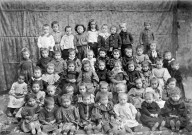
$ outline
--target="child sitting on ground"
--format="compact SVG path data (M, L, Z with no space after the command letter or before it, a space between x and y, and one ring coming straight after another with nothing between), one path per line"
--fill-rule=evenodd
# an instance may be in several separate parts
M98 70L97 68L96 72L99 78L100 83L102 81L110 82L109 81L109 77L108 70L106 68L106 63L104 61L100 60L98 62Z
M114 49L112 54L113 58L112 58L108 61L107 65L106 65L109 70L111 70L115 67L115 63L118 62L122 63L122 58L120 57L121 55L120 54L120 50L116 49Z
M122 63L124 71L127 71L128 70L128 66L127 66L129 62L133 61L135 64L136 60L135 57L133 55L133 49L131 48L125 48L125 54L122 59Z
M171 62L175 60L172 56L172 53L169 51L165 51L164 53L163 66L163 67L168 69L169 73L170 72L171 66Z
M92 50L88 50L87 53L87 58L84 58L82 61L82 62L86 60L88 60L89 61L91 65L91 68L94 72L95 70L96 57L95 59L94 56L94 52Z
M108 55L107 57L106 49L105 48L101 48L99 51L99 56L97 57L95 67L96 65L96 71L99 67L99 61L103 61L105 64L106 65L108 63L109 59Z
M62 94L57 95L59 94L56 94L56 87L53 85L48 85L46 91L45 101L47 101L51 100L49 101L53 100L55 105L56 106L60 106L60 100L59 102L61 95Z

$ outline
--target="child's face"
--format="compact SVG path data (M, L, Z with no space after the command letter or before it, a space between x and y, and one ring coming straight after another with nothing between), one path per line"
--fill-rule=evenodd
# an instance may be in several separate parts
M130 49L126 49L125 52L126 56L128 57L132 57L132 50Z
M72 29L71 28L67 28L66 31L66 35L68 35L68 36L72 34Z
M158 61L156 64L156 66L159 70L160 69L164 66L163 65L162 61Z
M95 29L96 27L96 22L92 21L94 22L90 22L92 23L90 24L92 29Z
M130 71L134 71L135 67L134 64L129 64L128 67L129 72Z
M42 51L42 56L43 58L47 58L49 54L48 51Z
M67 94L73 95L74 94L74 90L71 88L69 89L67 89Z
M143 49L139 48L138 50L137 48L137 55L139 55L139 56L143 54Z
M82 26L78 26L77 28L77 32L80 34L84 32L84 28Z
M126 32L127 31L126 24L121 24L120 27L123 32Z
M40 91L40 87L39 84L33 84L32 89L32 90L34 93L38 93Z
M178 95L172 95L171 97L173 101L179 101L180 97L180 95L176 94Z
M114 52L113 55L114 58L117 59L120 57L120 53L118 52Z
M51 112L53 110L54 106L54 104L50 104L52 105L46 105L45 108L48 112Z
M124 96L119 97L119 103L122 105L126 104L128 99L127 100L127 96L126 95L122 95Z
M114 27L112 27L111 30L111 34L115 34L117 31L118 30Z
M54 56L56 60L59 60L61 58L61 54L60 53L56 53Z
M107 92L108 90L108 86L106 85L101 85L100 91L103 92Z
M100 57L105 57L106 56L106 52L104 51L100 51L99 54Z
M91 60L93 57L93 52L89 52L87 55L87 58Z
M172 89L176 87L176 82L175 81L171 81L168 85L169 86L167 87Z
M165 58L166 60L170 60L172 57L170 52L165 54Z
M149 66L147 65L143 65L142 67L143 71L148 71L149 70Z
M55 90L56 92L55 88L50 88L47 90L47 94L50 96L54 96L55 94Z
M69 64L68 66L68 70L71 71L75 71L75 65L73 64Z
M86 91L86 87L84 86L80 86L79 89L80 94L84 94Z
M100 99L100 103L104 105L107 105L108 103L108 97L104 97Z
M19 76L18 79L18 83L20 84L24 83L25 79L25 77L23 76Z
M153 95L151 94L147 94L149 95L145 96L145 101L148 103L152 103L154 100Z
M48 66L47 69L47 73L51 74L54 73L54 67L52 66Z
M105 33L109 32L108 31L108 26L104 25L102 28L102 32Z
M142 89L142 81L143 80L139 79L134 83L136 83L136 87L140 89L141 87Z
M25 59L29 59L30 55L29 52L23 52L23 58Z
M84 64L83 69L88 72L90 69L90 64Z
M126 88L125 90L124 86L120 86L116 87L117 94L118 93L125 93L126 92Z
M36 100L32 98L30 98L27 103L28 105L32 107L33 106L36 104Z
M143 27L145 27L145 29L149 30L151 26L149 25L151 24L147 24Z
M42 74L41 71L42 70L35 70L34 73L34 77L36 78L40 78Z
M105 63L101 62L99 64L99 68L100 70L104 70L105 68Z
M173 69L178 70L179 68L179 64L175 64L171 66Z
M114 68L117 70L121 70L122 66L121 65L117 63L118 64L115 64Z
M49 26L44 26L43 28L43 32L44 34L48 34L49 32Z
M155 89L158 87L158 81L153 81L151 82L151 86L154 90Z
M67 108L68 107L71 105L71 100L69 99L63 99L62 104L62 106Z
M152 43L150 46L151 51L152 50L156 50L156 43Z
M58 32L59 30L59 25L58 24L54 24L52 28L54 32Z
M75 57L75 52L73 51L69 53L69 58L74 59Z
M88 96L83 98L83 103L85 104L89 104L91 100L90 97L91 96Z

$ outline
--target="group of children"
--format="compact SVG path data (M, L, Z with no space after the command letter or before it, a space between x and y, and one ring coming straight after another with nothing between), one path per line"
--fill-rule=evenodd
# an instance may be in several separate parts
M30 58L30 50L24 47L21 52L22 59L19 65L19 73L18 80L14 82L9 93L9 98L7 115L16 117L21 119L21 130L24 132L30 132L33 134L41 133L54 134L61 133L65 135L69 134L72 135L79 129L84 130L87 134L103 132L110 135L125 132L131 133L142 124L148 127L153 131L157 129L161 130L165 126L175 131L185 128L188 123L187 110L185 104L186 100L182 81L182 77L179 68L179 63L172 56L171 51L166 51L163 56L156 48L157 44L154 40L155 36L150 27L150 23L144 22L144 28L140 36L140 44L136 48L136 53L133 53L133 37L127 30L126 23L121 23L120 26L121 31L118 35L116 26L112 26L109 33L107 24L102 25L101 33L98 31L98 27L95 20L89 20L87 31L84 25L80 24L75 26L76 35L72 35L72 27L66 26L64 35L59 30L59 23L55 21L51 24L53 32L49 34L49 25L43 25L43 33L38 39L37 45L40 51L40 58L35 64Z

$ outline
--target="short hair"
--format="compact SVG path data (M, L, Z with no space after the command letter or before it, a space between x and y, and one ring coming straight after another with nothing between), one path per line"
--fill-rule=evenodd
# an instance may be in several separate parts
M67 87L65 88L68 94L69 91L73 91L74 93L74 87L70 85L69 86L65 86Z
M122 68L122 64L121 61L117 60L119 61L115 61L114 65L120 65Z
M99 96L99 102L101 99L108 98L108 94L106 93L103 94Z
M101 47L99 51L100 53L102 51L106 53L108 51L103 47Z
M176 79L172 77L173 78L169 78L166 83L166 85L167 85L172 82L177 82L177 80Z
M147 65L145 66L149 66L151 64L146 60L142 62L141 65L143 66Z
M144 46L142 45L138 45L136 48L136 50L140 49L144 50Z
M43 70L38 66L37 65L34 69L34 71L40 70L41 71Z
M54 50L54 55L59 54L61 55L61 51L57 50L55 52Z
M118 30L117 26L113 25L110 27L110 31L113 27L114 28L116 29L116 33Z
M157 42L156 41L152 41L151 43L150 41L150 45L154 44L157 45Z
M91 97L91 93L87 92L85 92L82 96L83 99L89 97L90 98Z
M153 82L157 82L159 85L159 81L156 77L152 77L150 80L150 84Z
M128 95L125 93L119 93L118 95L118 99L120 99L120 97L125 96L126 96L128 100Z
M47 87L47 91L51 89L54 89L56 92L56 87L53 85L48 85Z
M127 66L132 65L132 63L135 67L135 64L133 60L129 61L128 60Z
M93 50L89 50L88 49L87 54L92 53L93 53L94 56L94 54Z
M125 48L124 52L128 51L126 50L131 50L133 54L133 49L130 47L126 47L128 48Z
M101 60L100 61L99 59L98 64L103 63L105 65L106 65L105 61Z
M170 97L177 95L181 96L179 95L181 95L181 90L177 87L176 87L172 89L170 93Z
M38 84L40 86L41 85L40 81L36 80L32 82L32 87L34 84Z
M23 54L24 52L28 52L30 55L30 52L28 48L25 47L21 49L21 53Z
M72 100L72 96L69 94L63 94L60 99L61 100L61 104L65 99L67 99L71 101Z
M86 27L82 24L78 24L75 26L75 30L78 34L77 28L80 26L82 26L84 31L83 30L83 34L86 30Z
M67 29L70 28L72 29L71 26L66 26L65 29L65 33Z
M27 102L31 99L36 99L36 95L34 94L30 94L32 93L28 94L25 96L25 102Z
M25 74L21 73L18 75L18 78L22 76L25 80Z
M71 48L69 50L68 48L68 53L75 52L75 49Z
M49 27L49 24L44 24L43 27Z
M108 88L109 84L105 81L102 81L98 84L101 86L107 86Z
M134 79L134 83L135 82L139 80L141 80L142 83L142 78L138 77L139 78Z
M82 82L77 86L82 87L80 86L85 86L86 88L86 84L83 82Z
M164 54L164 58L166 54L170 53L172 55L171 51L165 51Z
M47 65L47 69L48 67L52 67L55 68L55 65L51 62L50 61Z
M40 51L41 53L45 51L49 53L49 49L47 48L42 48Z
M95 27L97 31L99 30L98 26L95 20L93 19L91 19L88 23L88 29L86 30L90 31L91 29L91 23L94 22L95 22L96 27Z
M156 64L158 62L163 62L163 59L161 58L157 58L156 60Z
M57 21L53 21L51 24L52 29L54 25L57 24L59 27L59 22Z
M113 52L113 54L118 52L121 56L121 53L119 49L114 49Z
M55 103L54 99L52 98L50 98L46 99L45 97L44 104L45 106L54 105Z
M83 67L85 64L89 64L91 67L91 64L89 60L84 60L82 63Z
M178 64L180 63L176 60L174 60L171 62L171 66L173 66L177 64Z
M105 26L109 27L108 26L107 24L104 24L100 27L103 28Z
M75 67L76 66L75 62L72 60L68 60L67 62L67 66L71 65L72 63Z
M144 95L145 98L150 95L152 95L153 99L155 96L153 92L146 92Z
M116 88L121 88L125 90L127 93L127 85L123 83L118 83L116 86Z

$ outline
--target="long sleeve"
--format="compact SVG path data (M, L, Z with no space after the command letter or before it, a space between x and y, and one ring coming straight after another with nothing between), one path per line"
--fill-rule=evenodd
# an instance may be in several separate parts
M41 45L42 40L41 42L42 38L40 35L38 38L37 44L38 48L42 48L42 43Z
M94 83L99 83L99 79L98 76L95 71L93 71L92 78Z
M56 113L56 117L57 123L61 123L63 119L62 112L62 108L59 108Z
M81 71L82 65L80 60L78 58L76 61L77 68L76 66L76 71L79 72Z
M55 41L53 36L51 34L50 36L50 47L52 48L51 51L53 51L53 47L55 46Z
M141 112L146 115L149 116L152 114L148 111L146 102L144 101L141 106Z
M140 33L139 42L142 46L143 44L143 32Z
M129 33L129 38L132 45L134 41L134 40L132 35L133 34Z
M15 94L15 91L16 83L13 83L11 88L9 92L9 94Z
M78 84L82 83L82 70L79 74L78 79L77 77L77 82Z
M118 48L121 49L122 43L122 41L120 35L118 35Z
M168 68L165 68L163 76L164 81L167 81L170 77L171 79L171 77L167 69Z

